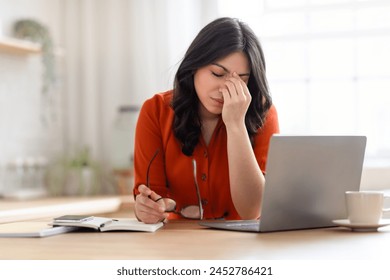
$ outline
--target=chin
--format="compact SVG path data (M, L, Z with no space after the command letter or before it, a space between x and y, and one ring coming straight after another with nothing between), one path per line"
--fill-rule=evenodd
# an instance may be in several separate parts
M222 106L216 106L213 104L207 104L205 107L202 103L201 110L201 114L205 116L209 115L210 117L214 116L218 116L222 114Z
M218 116L222 114L222 107L221 109L213 107L214 108L208 108L208 110L207 110L210 114Z

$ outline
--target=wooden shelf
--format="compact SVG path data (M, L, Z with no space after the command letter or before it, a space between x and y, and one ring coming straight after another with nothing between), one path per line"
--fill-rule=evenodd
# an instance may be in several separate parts
M41 53L41 45L37 43L34 43L29 41L11 38L0 37L0 52L3 52L18 55L22 55L37 54Z

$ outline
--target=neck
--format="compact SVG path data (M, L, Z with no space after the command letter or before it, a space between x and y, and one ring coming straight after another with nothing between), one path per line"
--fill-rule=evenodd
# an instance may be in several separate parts
M201 105L199 108L199 113L201 124L201 129L203 138L207 146L211 140L214 131L216 127L221 116L222 115L213 114L208 111Z
M214 131L217 125L219 120L219 116L212 118L203 118L202 121L201 129L203 138L207 146L210 142Z

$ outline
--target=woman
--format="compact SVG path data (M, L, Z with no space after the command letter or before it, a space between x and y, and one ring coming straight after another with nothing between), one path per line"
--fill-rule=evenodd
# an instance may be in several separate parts
M256 219L260 216L261 202L265 181L264 174L270 137L279 131L277 114L270 97L266 78L264 57L260 44L252 30L245 24L234 18L219 18L210 23L201 30L188 49L176 73L173 90L158 94L145 102L141 110L136 128L135 149L135 213L138 219L146 223L153 223L182 216L189 218L224 219ZM171 204L176 202L175 213L167 213L175 208Z

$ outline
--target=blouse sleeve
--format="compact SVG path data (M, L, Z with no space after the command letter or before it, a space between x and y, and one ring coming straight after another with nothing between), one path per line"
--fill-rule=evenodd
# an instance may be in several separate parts
M266 172L266 164L271 135L279 133L279 125L277 111L273 104L269 110L266 116L265 122L263 126L259 131L255 138L254 149L255 155L260 168L265 175Z
M162 196L167 196L166 178L164 164L164 154L162 142L162 131L159 119L160 113L162 109L162 105L157 94L156 96L146 101L141 108L137 123L135 135L134 166L134 196L138 194L138 186L141 184L147 184L147 170L150 163L149 174L149 187L158 194ZM156 157L152 160L153 156L157 153Z

